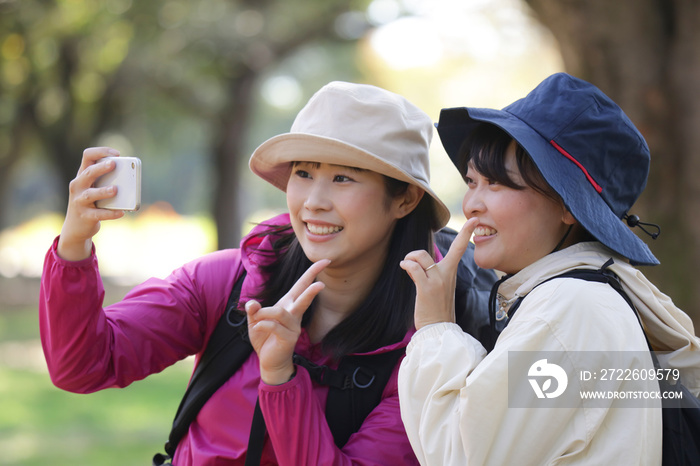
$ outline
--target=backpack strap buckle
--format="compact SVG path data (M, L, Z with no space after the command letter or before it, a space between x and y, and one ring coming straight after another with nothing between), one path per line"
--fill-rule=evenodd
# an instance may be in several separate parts
M372 385L376 378L376 374L361 366L358 366L353 373L352 377L352 381L353 387L363 389L367 388Z
M338 370L334 370L325 365L318 365L295 353L293 357L293 362L298 365L305 368L313 380L319 384L324 385L342 390L346 390L356 388L366 388L372 385L376 377L374 373L360 366L356 367L352 374L348 371Z
M228 324L244 341L249 342L248 330L247 321L247 316L244 312L237 309L236 304L238 303L235 303L227 308L225 319Z

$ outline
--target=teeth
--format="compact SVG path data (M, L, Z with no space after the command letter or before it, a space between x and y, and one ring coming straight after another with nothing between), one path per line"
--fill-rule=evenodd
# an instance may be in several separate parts
M327 226L323 226L307 223L307 227L309 231L313 234L320 235L326 235L336 233L342 230L344 228L337 226L333 226L331 227Z
M490 228L484 227L477 227L474 231L474 236L488 236L497 234L496 230Z

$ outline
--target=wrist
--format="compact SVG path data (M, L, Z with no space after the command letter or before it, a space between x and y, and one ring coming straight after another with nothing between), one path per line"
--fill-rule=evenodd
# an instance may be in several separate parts
M425 327L436 324L445 323L455 323L454 320L446 319L432 319L430 320L425 320L417 321L415 322L415 326L416 330L419 330Z
M425 316L415 316L414 324L417 330L429 325L441 323L455 323L455 318L453 314L444 313L444 314L431 315Z
M80 261L90 257L92 250L92 239L83 240L78 242L65 240L62 234L59 238L56 251L60 258L69 261Z
M263 370L261 367L261 379L265 384L270 385L281 385L290 381L296 376L296 367L293 363L290 367L276 370Z

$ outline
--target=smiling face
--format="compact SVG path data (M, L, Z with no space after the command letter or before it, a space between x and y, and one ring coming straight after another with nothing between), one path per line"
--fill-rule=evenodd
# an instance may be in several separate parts
M411 211L413 207L408 208L404 194L391 199L388 195L384 176L372 171L336 165L301 162L294 164L287 186L287 202L294 231L307 257L313 262L323 259L331 259L330 268L350 266L359 270L375 270L383 265L396 221Z
M520 172L516 158L515 142L511 142L505 151L504 166L509 178L516 187L507 186L484 176L476 170L473 163L469 162L465 177L468 187L463 203L463 212L467 218L478 217L479 223L474 233L475 261L481 268L490 268L512 274L517 272L552 252L575 220L561 202L534 189L526 184Z

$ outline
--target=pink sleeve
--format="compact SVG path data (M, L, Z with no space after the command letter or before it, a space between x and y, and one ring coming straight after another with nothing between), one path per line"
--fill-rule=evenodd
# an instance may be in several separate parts
M82 393L87 393L114 386L121 387L159 371L181 359L200 351L222 312L235 276L238 250L215 253L181 267L164 279L150 279L130 291L123 300L103 309L104 290L94 250L90 258L76 262L65 261L56 254L56 240L45 258L40 290L39 319L42 344L50 375L55 385L66 390Z
M261 383L259 391L260 405L279 465L320 464L347 465L417 465L418 461L414 455L405 432L400 416L397 384L398 364L385 388L383 400L366 418L359 431L353 434L342 449L337 447L325 418L325 407L314 393L309 373L303 368L298 367L296 376L290 382L277 386L272 386Z

